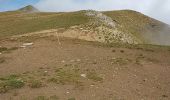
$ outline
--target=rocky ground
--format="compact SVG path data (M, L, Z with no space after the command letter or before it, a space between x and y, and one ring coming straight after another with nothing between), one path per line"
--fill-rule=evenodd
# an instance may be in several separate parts
M60 38L60 43L58 42L58 38L49 36L45 37L24 37L8 39L1 39L0 44L0 100L169 100L170 98L170 48L154 46L140 47L126 46L128 47L114 45L113 47L107 46L101 43L89 42L66 38Z

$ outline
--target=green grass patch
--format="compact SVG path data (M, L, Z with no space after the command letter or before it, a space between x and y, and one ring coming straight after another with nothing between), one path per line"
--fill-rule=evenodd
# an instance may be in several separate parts
M55 75L55 77L53 77L50 79L48 80L51 82L53 82L59 84L64 84L62 85L67 84L78 84L81 77L80 78L80 74L78 70L74 69L57 69Z
M1 77L0 80L0 93L5 93L9 91L9 90L21 88L24 86L24 82L19 76L15 75L11 75L6 77Z
M0 23L2 24L0 27L0 36L7 36L21 34L27 33L44 30L59 28L67 28L71 26L79 25L84 24L88 22L88 20L87 16L83 16L85 15L80 11L81 12L77 12L61 13L47 13L43 12L39 13L32 13L28 14L20 12L2 13L0 13Z

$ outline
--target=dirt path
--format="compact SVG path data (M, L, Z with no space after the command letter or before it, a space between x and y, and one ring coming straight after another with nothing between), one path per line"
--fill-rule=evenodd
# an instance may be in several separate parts
M4 93L0 93L0 100L49 100L47 98L54 98L52 100L170 100L170 94L170 52L166 49L160 49L149 50L133 49L110 47L105 47L93 44L89 42L77 41L69 39L61 39L61 45L58 44L57 39L48 37L34 40L23 41L19 40L13 41L5 40L0 42L0 46L9 48L20 47L16 49L8 52L3 52L0 56L0 76L5 77L14 74L20 75L20 77L24 79L25 84L22 88L16 89L12 89ZM40 81L43 87L31 87L29 82L33 79ZM34 43L28 46L23 47L23 43L27 43L28 41Z

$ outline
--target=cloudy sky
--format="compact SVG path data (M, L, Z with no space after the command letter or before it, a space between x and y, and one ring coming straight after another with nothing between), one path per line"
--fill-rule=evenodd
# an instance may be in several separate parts
M72 11L88 9L101 10L113 10L130 9L135 10L143 13L154 18L170 24L170 0L0 0L0 11L14 10L29 4L31 4L35 6L39 9L43 11L54 11L52 12L59 11Z

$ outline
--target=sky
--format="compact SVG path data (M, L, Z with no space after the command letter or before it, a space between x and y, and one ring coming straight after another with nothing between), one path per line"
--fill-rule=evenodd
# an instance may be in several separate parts
M16 10L17 9L25 6L30 4L33 5L39 9L39 10L44 11L60 12L65 11L73 11L90 9L102 11L110 10L114 10L129 9L138 11L144 14L159 20L164 22L170 24L170 0L0 0L0 11Z

